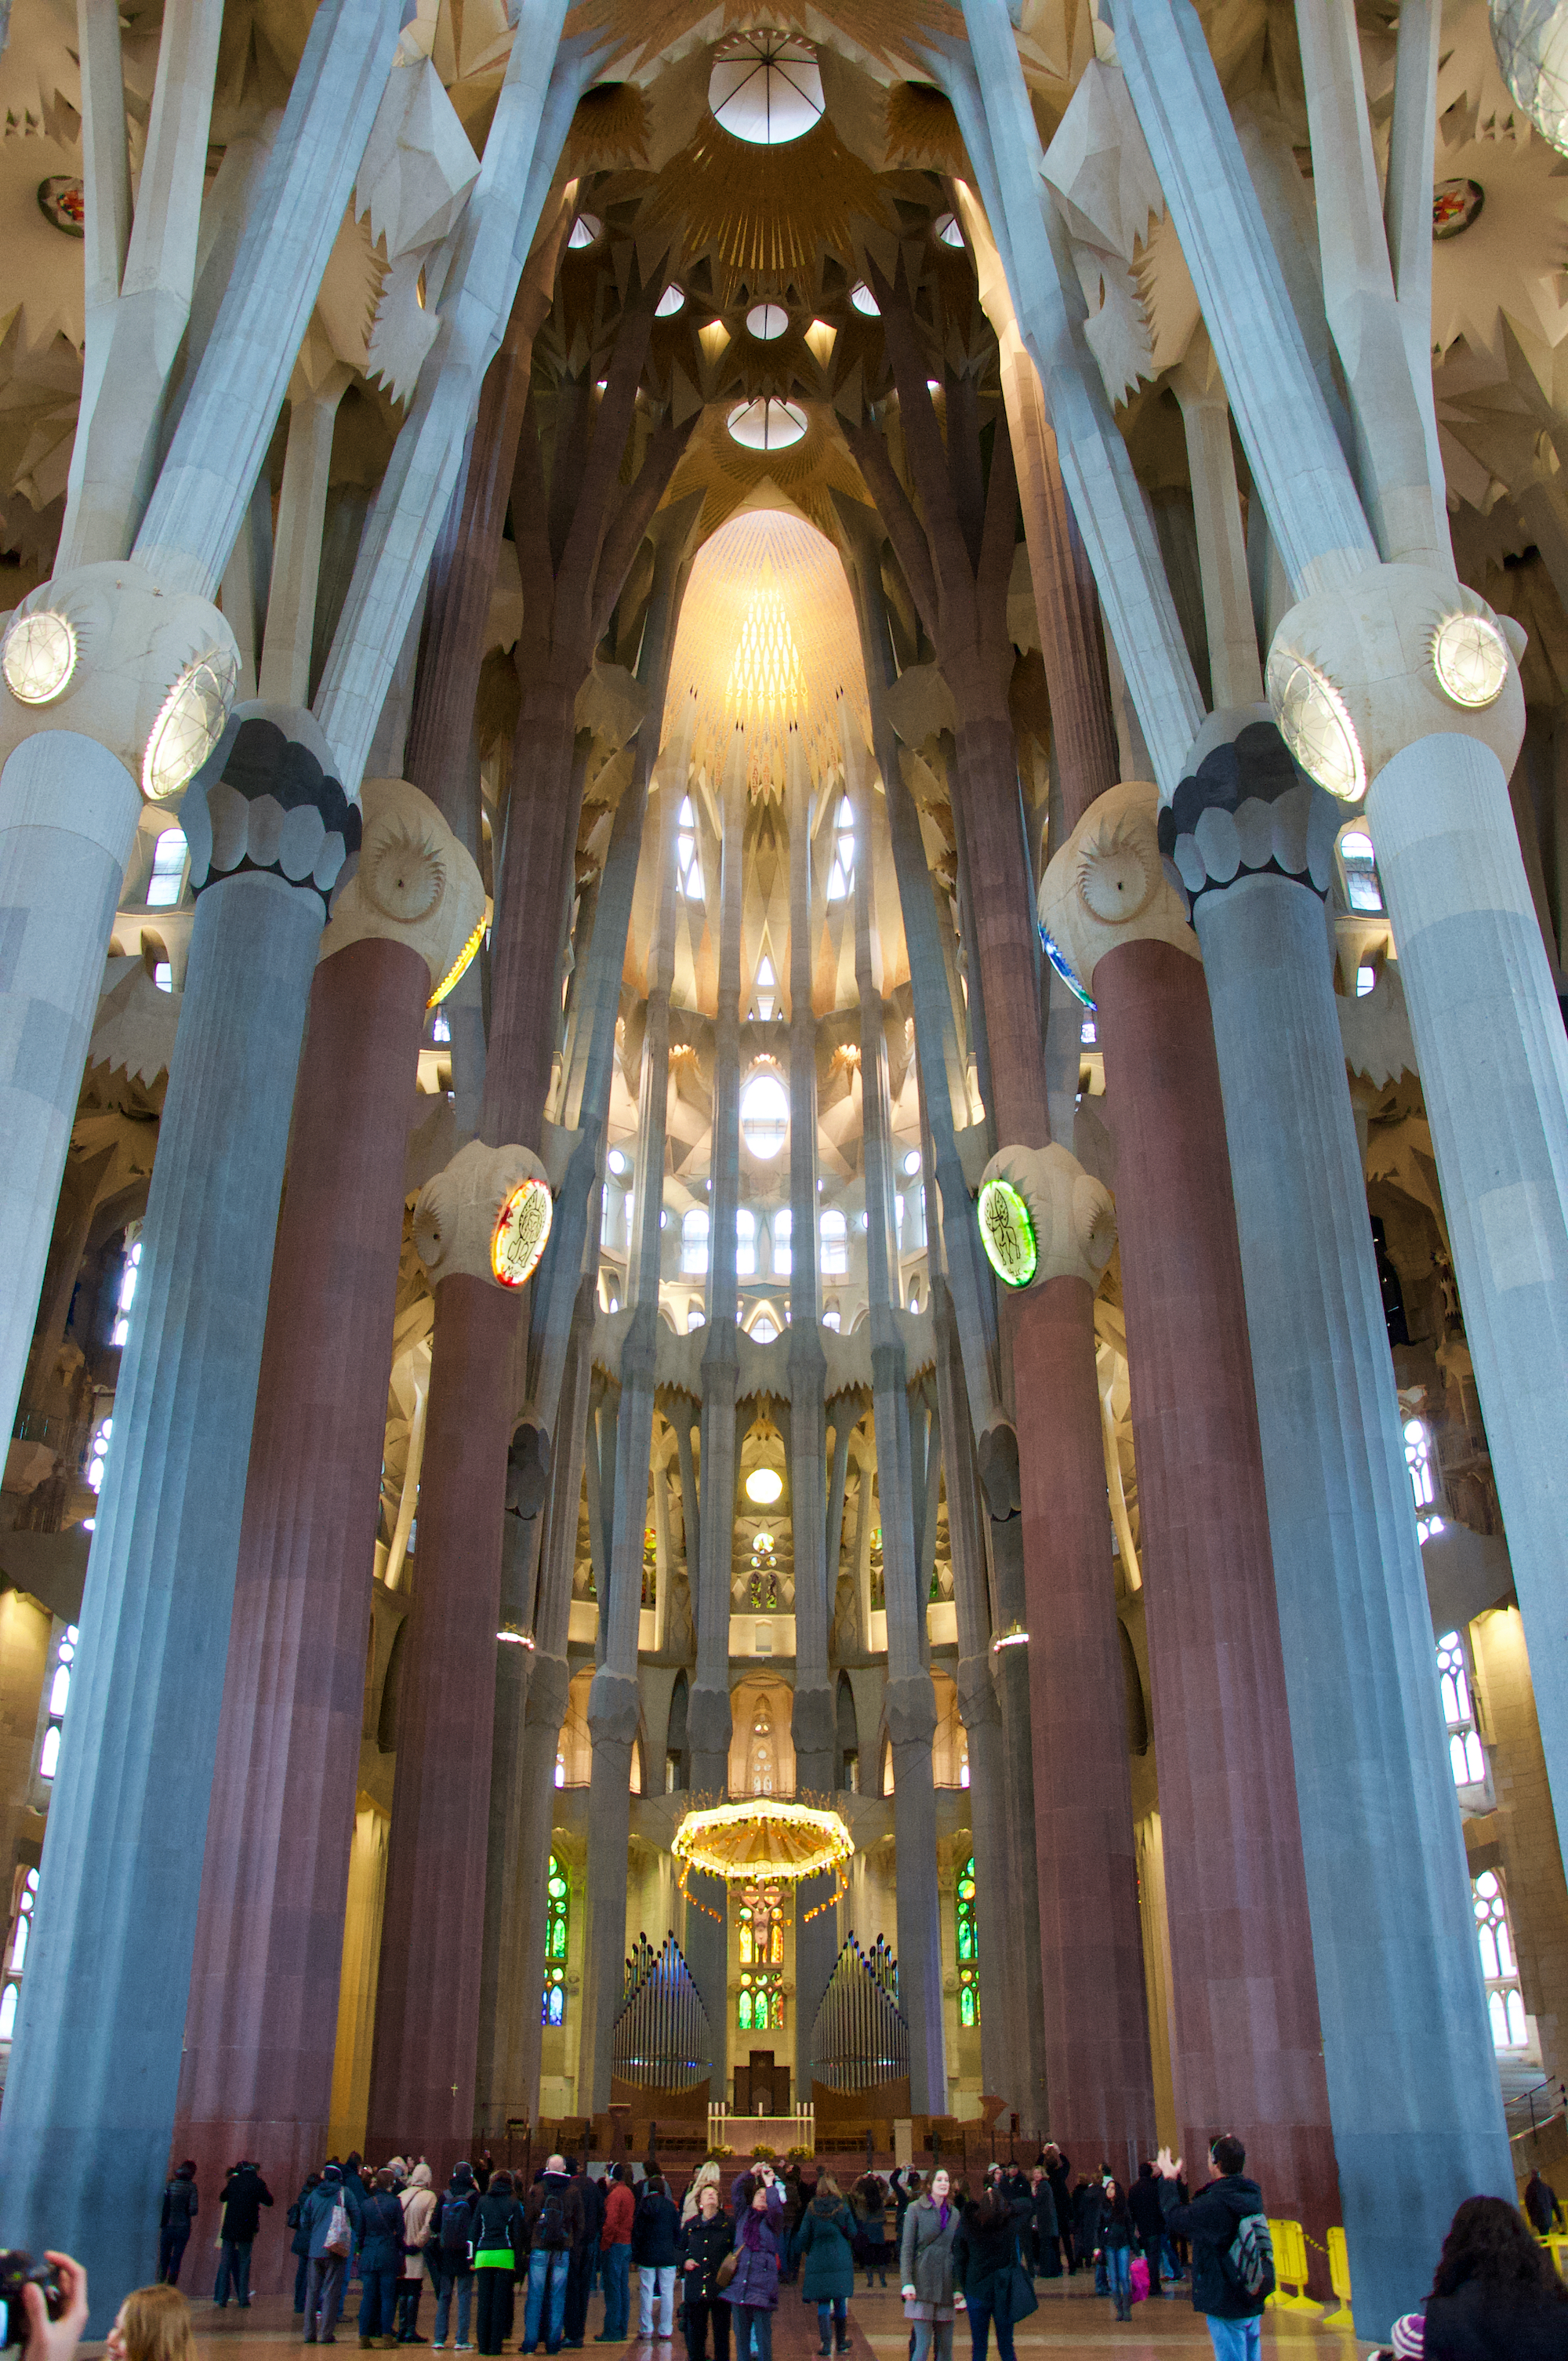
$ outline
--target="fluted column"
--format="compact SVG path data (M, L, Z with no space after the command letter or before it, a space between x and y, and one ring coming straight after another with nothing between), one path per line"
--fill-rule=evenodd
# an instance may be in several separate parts
M371 1584L401 1226L402 1157L417 1081L413 1051L426 999L447 974L484 910L480 877L426 798L400 781L368 784L359 870L340 895L315 973L258 1385L182 2060L177 2138L209 2180L240 2154L263 2156L284 2181L302 2180L326 2135L347 1870L358 1773Z
M116 1425L90 1556L68 1737L62 1752L0 2137L6 2237L35 2251L63 2237L93 2273L106 2320L116 2290L146 2273L149 2230L169 2157L273 1242L306 1001L330 889L358 819L317 757L325 748L307 716L269 717L251 707L235 722L183 807L198 910L146 1225L140 1279L116 1399ZM104 2207L101 2159L112 2153L126 2203Z
M583 1992L583 2045L579 2100L584 2112L601 2112L610 2103L610 2036L621 1996L630 1817L630 1758L639 1722L638 1648L654 1396L669 1067L670 992L673 980L676 899L675 834L686 778L683 766L663 781L655 825L656 904L641 1077L634 1192L638 1235L627 1272L630 1321L622 1346L608 1574L598 1609L602 1653L589 1693L588 1719L593 1743L588 1837L588 1938Z
M1431 1629L1321 912L1341 809L1297 772L1269 719L1216 740L1164 818L1161 830L1193 899L1220 1061L1261 1431L1327 2074L1356 2311L1367 2333L1419 2304L1426 2265L1463 2195L1511 2188L1507 2136L1474 1934L1468 1875L1436 1684ZM1397 2226L1387 2219L1387 2173L1397 2154L1409 2191Z

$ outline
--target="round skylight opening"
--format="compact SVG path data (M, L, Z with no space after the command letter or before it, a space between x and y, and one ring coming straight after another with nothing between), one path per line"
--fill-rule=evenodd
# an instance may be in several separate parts
M686 301L684 290L679 285L672 284L662 294L655 308L655 317L662 319L676 316L684 308Z
M573 249L584 249L595 244L603 233L603 224L599 217L584 211L575 219L568 238L568 247Z
M762 302L752 306L746 315L746 326L751 336L760 341L773 341L784 334L789 324L789 314L784 307L772 302Z
M961 250L964 244L962 230L956 217L950 211L938 216L933 224L934 234L939 242L949 247Z
M1309 659L1277 646L1268 656L1266 690L1281 732L1294 759L1318 785L1343 801L1359 801L1367 789L1365 763L1354 723L1341 693L1325 673Z
M181 790L209 757L223 733L237 685L238 666L232 649L212 648L188 664L168 694L154 722L143 756L142 791L152 800L164 801Z
M1464 611L1447 618L1434 632L1431 659L1442 694L1458 706L1475 710L1495 703L1508 679L1509 654L1501 632L1485 618Z
M788 144L808 134L822 117L825 104L820 72L812 46L796 37L769 30L745 34L728 45L713 67L709 85L709 104L715 118L729 134L748 144L768 146Z
M784 1488L782 1477L774 1468L761 1466L752 1471L746 1479L745 1489L748 1499L758 1507L772 1507L781 1499Z
M740 1125L742 1137L751 1152L762 1160L771 1160L780 1153L787 1139L790 1110L788 1096L781 1082L772 1072L754 1076L742 1090L740 1104Z
M9 626L0 650L0 670L12 695L23 703L41 706L63 693L72 675L78 654L75 632L67 618L50 609L37 609L17 616Z
M774 397L759 397L730 411L727 423L730 438L745 448L764 452L779 451L797 444L807 433L807 418L800 405Z
M867 282L862 281L856 284L850 291L850 301L856 311L867 317L880 317L880 305L874 292Z
M1568 153L1568 7L1542 4L1542 0L1487 0L1490 27L1498 63L1516 103L1524 110L1544 139L1561 152Z

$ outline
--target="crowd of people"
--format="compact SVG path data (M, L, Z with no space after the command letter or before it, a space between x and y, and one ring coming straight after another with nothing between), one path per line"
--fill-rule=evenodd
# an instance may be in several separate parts
M698 2168L679 2205L655 2162L591 2174L573 2158L552 2154L526 2185L508 2169L460 2162L439 2192L427 2164L399 2159L368 2173L356 2154L311 2174L286 2214L297 2264L294 2301L305 2344L333 2344L351 2276L360 2280L359 2347L427 2344L417 2324L427 2281L435 2301L430 2350L499 2356L508 2349L521 2288L521 2355L582 2350L595 2288L605 2304L595 2343L629 2344L634 2274L640 2337L661 2361L679 2322L689 2360L736 2361L772 2361L773 2319L786 2286L817 2309L821 2361L850 2352L849 2308L862 2268L867 2291L888 2286L889 2247L909 2332L910 2361L952 2361L954 2322L966 2313L973 2361L1015 2361L1014 2329L1037 2305L1036 2280L1089 2272L1123 2323L1139 2301L1188 2287L1220 2361L1259 2361L1260 2321L1275 2280L1264 2191L1246 2174L1244 2145L1229 2134L1212 2143L1207 2183L1191 2197L1178 2160L1162 2149L1127 2187L1107 2168L1077 2177L1058 2146L1047 2146L1030 2169L992 2164L973 2191L947 2169L863 2172L844 2189L833 2172L756 2158L730 2179L716 2158ZM1541 2241L1564 2220L1554 2192L1537 2172L1524 2191L1524 2213L1497 2198L1472 2197L1455 2213L1424 2309L1396 2323L1387 2361L1568 2361L1568 2290ZM126 2296L109 2338L110 2361L195 2361L190 2307L176 2282L200 2208L195 2165L184 2162L167 2184L159 2231L159 2284ZM214 2306L250 2305L251 2250L272 2196L255 2161L240 2160L222 2190ZM37 2285L25 2287L26 2361L71 2361L86 2322L86 2273L67 2256L50 2255L60 2285L52 2317Z

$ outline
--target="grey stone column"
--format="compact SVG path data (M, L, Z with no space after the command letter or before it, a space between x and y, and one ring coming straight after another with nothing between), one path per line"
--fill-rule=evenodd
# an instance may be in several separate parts
M628 1267L629 1324L622 1348L608 1578L598 1609L603 1653L590 1690L588 1718L593 1742L588 1846L588 1938L586 1957L579 2098L584 2112L601 2112L609 2103L611 2032L621 1997L630 1818L630 1763L639 1719L638 1648L644 1537L652 1433L668 1082L670 989L673 978L675 904L675 827L685 782L680 774L663 783L657 821L657 898L641 1082L634 1197L638 1239Z
M1256 1389L1332 2126L1359 2331L1371 2336L1419 2301L1428 2268L1462 2196L1511 2188L1508 2144L1475 1938L1467 1871L1437 1687L1431 1631L1322 914L1342 809L1298 772L1270 719L1213 742L1161 820L1161 838L1193 897L1219 1055ZM1392 2173L1405 2192L1395 2221L1387 2202Z
M358 832L358 816L317 758L325 747L309 716L242 708L183 804L198 910L147 1220L136 1306L116 1396L115 1442L101 1498L81 1614L82 1636L0 2137L6 2239L38 2252L60 2241L89 2267L106 2321L121 2290L146 2276L172 2127L262 1336L294 1081L327 893ZM107 2171L125 2202L105 2201Z
M935 1697L925 1648L926 1602L920 1593L905 1353L897 1312L889 1093L880 944L874 908L873 804L869 762L852 717L840 706L840 730L856 835L854 888L856 978L860 1002L862 1146L873 1395L888 1640L888 1671L884 1711L894 1761L897 1931L901 2004L910 2026L912 2109L917 2114L948 2112L932 1750L936 1721Z
M787 816L790 853L790 1164L791 1252L789 1366L790 1499L795 1563L795 1673L792 1722L797 1791L829 1799L834 1784L836 1720L828 1657L830 1611L837 1580L837 1547L829 1565L826 1466L826 1358L820 1330L816 1022L811 995L811 947L817 898L814 894L810 853L812 784L798 730L791 730L788 747ZM795 1974L796 2076L799 2103L810 2098L811 2033L838 1949L836 1915L824 1906L833 1881L815 1878L800 1886L796 1898Z

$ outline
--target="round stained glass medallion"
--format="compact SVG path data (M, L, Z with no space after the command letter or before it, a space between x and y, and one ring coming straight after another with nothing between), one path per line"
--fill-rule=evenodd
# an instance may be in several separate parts
M1354 727L1342 696L1329 677L1310 660L1277 646L1270 653L1266 685L1280 731L1293 757L1316 783L1341 800L1356 802L1367 789L1365 763Z
M1432 663L1440 688L1455 704L1470 709L1484 708L1496 701L1508 679L1509 654L1501 632L1486 618L1464 612L1446 619L1433 634Z
M142 790L152 800L163 802L181 791L206 761L223 734L238 682L237 662L233 650L214 646L191 661L171 687L153 724L143 757Z
M549 1237L553 1215L553 1202L547 1182L535 1176L523 1179L508 1194L498 1217L491 1246L491 1268L499 1285L514 1290L525 1284L539 1262Z
M0 645L0 670L11 693L21 702L38 706L51 701L64 691L74 671L78 648L74 630L66 617L49 609L37 609L16 616Z
M978 1198L977 1208L982 1246L993 1268L1005 1285L1016 1289L1028 1285L1037 1268L1038 1254L1034 1226L1023 1197L1012 1184L999 1178L984 1182Z

